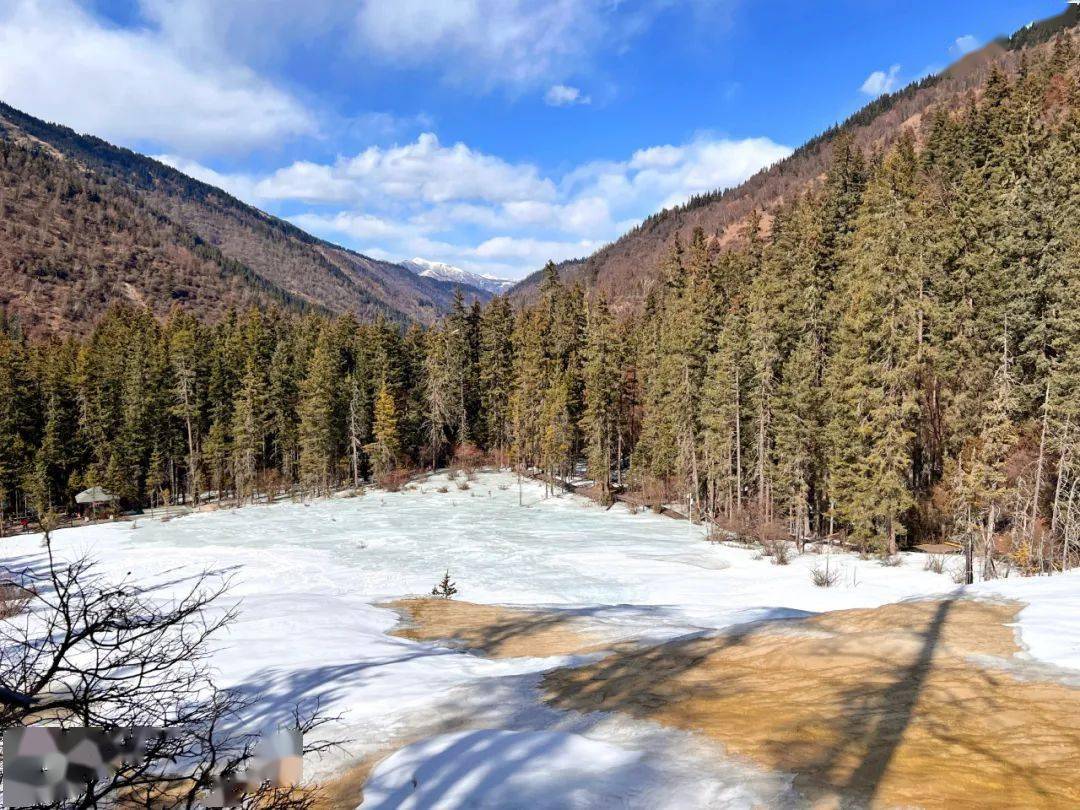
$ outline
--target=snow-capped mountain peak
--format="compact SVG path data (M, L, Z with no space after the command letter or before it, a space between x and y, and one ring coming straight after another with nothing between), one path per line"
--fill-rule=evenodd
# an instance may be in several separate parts
M472 273L446 263L433 261L417 257L401 262L403 266L419 276L466 285L500 295L514 285L514 281Z

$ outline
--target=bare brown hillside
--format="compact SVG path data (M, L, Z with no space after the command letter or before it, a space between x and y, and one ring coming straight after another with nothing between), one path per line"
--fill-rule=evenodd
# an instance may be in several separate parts
M59 331L85 333L110 303L124 300L146 305L162 315L178 303L212 320L230 307L278 305L338 313L350 312L365 320L383 315L395 320L430 323L449 310L454 292L453 284L417 276L400 265L379 261L326 242L154 160L60 126L42 122L0 103L0 309L17 318L30 332ZM487 299L488 293L466 287L468 298Z
M930 76L899 91L875 100L839 126L807 142L790 157L762 171L738 187L698 197L678 208L664 210L646 219L641 225L584 260L566 262L559 266L560 277L569 282L579 281L591 290L604 294L620 313L636 310L658 278L658 268L678 236L685 244L698 226L722 245L737 243L742 237L747 216L755 209L768 213L784 201L821 181L827 168L833 141L841 133L850 133L857 145L867 153L890 146L906 129L918 132L929 111L941 108L952 110L965 106L977 95L994 65L1015 74L1025 54L1049 50L1054 37L1063 29L1080 27L1080 7L1074 5L1059 16L1028 27L965 57L940 75ZM512 297L523 303L534 298L541 275L537 271L512 290Z

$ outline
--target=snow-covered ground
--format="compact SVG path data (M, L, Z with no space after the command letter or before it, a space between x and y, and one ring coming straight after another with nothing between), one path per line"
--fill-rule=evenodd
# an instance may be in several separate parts
M325 775L363 754L413 742L383 762L373 775L364 806L673 807L783 805L792 801L786 776L759 772L696 737L627 718L559 712L540 704L536 687L543 672L571 658L490 659L388 635L398 617L375 603L405 596L427 594L448 568L464 601L552 607L585 617L607 637L657 640L762 619L791 617L959 591L949 575L924 571L922 555L905 555L901 567L887 567L849 555L830 555L827 564L841 575L837 586L826 590L812 585L810 570L826 563L826 555L795 557L789 566L776 566L749 550L705 543L699 527L647 513L631 514L620 505L607 511L580 497L543 498L543 486L526 480L521 505L515 476L488 472L464 491L442 478L429 479L417 490L192 514L166 522L151 519L62 530L53 545L63 555L91 552L109 575L160 581L162 595L184 589L184 575L204 568L235 577L229 598L241 600L242 616L221 640L215 658L221 684L242 690L257 700L251 726L271 727L287 721L295 702L320 697L326 710L342 719L324 732L352 740L346 751L307 766L310 772ZM968 593L1018 599L1030 604L1020 615L1019 634L1031 657L1050 667L1080 668L1080 573L1057 577L982 583ZM41 558L40 537L0 540L0 564L17 568Z

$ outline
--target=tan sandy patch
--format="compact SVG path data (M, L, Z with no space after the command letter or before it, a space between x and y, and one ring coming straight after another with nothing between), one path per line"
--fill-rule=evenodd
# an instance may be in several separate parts
M372 753L347 766L342 772L333 778L319 785L311 810L354 810L363 802L363 788L368 778L377 765L406 743L402 742Z
M561 656L610 648L587 629L585 622L570 614L554 611L533 611L434 598L397 600L383 605L399 612L407 624L394 630L393 635L419 641L440 641L494 658Z
M495 658L558 656L609 648L588 632L577 617L556 612L524 610L433 598L399 600L382 604L401 614L403 624L391 633L396 636L421 641L438 641ZM455 718L448 723L444 720L429 728L414 728L410 737L401 739L353 763L332 779L319 785L319 794L313 810L352 810L362 803L364 785L375 767L386 757L408 744L431 734L454 732L466 727L465 718Z
M1021 680L989 662L986 656L1009 657L1019 650L1010 627L1021 605L949 600L897 604L878 609L834 612L807 620L755 625L721 637L687 637L657 647L620 650L596 664L551 672L544 679L546 698L555 706L583 711L618 711L711 736L731 751L766 767L796 773L796 785L809 798L828 807L840 801L876 807L1080 807L1080 690L1045 681Z

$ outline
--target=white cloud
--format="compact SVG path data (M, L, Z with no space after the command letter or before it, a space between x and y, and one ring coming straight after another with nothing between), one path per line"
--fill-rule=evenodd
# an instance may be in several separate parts
M521 86L534 84L551 75L560 76L580 64L588 52L588 45L600 37L606 3L599 0L556 0L543 4L514 0L396 0L392 3L379 0L363 0L356 20L361 42L383 59L405 65L439 64L446 78L457 83L477 83L484 87L499 85Z
M305 0L301 2L285 2L270 0L137 0L139 11L176 50L194 59L217 59L226 52L246 64L263 65L278 63L297 43L309 44L318 36L328 33L337 35L351 27L355 12L349 5L338 0Z
M860 88L862 93L876 97L886 93L891 93L899 87L899 73L901 66L897 64L890 67L888 71L875 71L869 75Z
M583 95L580 89L576 87L561 84L557 84L550 87L545 94L544 99L546 104L550 106L560 107L578 105L587 105L591 103L591 97L587 95Z
M951 49L952 50L962 55L965 55L974 51L980 47L980 41L971 34L958 37Z
M407 258L416 255L447 262L474 272L520 277L552 260L581 257L616 238L648 214L686 201L692 195L736 185L760 169L790 154L790 149L764 138L737 140L702 135L682 145L663 144L636 150L625 161L597 161L580 165L559 177L547 176L530 163L512 163L462 144L444 145L429 132L410 143L387 148L372 147L329 164L299 161L262 176L222 173L200 164L164 154L159 159L254 203L299 202L317 207L290 217L296 224L328 238L343 240L360 251L381 257Z
M555 194L554 184L541 176L536 168L528 164L512 164L495 156L476 151L461 143L444 146L433 133L424 133L411 143L385 148L374 145L351 157L341 158L331 165L300 161L276 171L254 184L254 192L263 200L292 199L325 203L350 201L357 202L383 197L430 203L443 203L477 200L494 203L512 200L552 199Z
M435 121L431 116L425 113L418 113L410 115L402 115L381 111L374 111L359 114L345 121L343 129L351 136L359 138L366 142L390 141L420 131L429 131L434 127Z
M237 62L188 59L160 34L144 29L107 28L69 0L16 0L0 5L0 98L32 114L113 140L153 142L191 153L265 145L292 136L314 133L316 126L312 116L299 102Z
M303 228L319 232L331 231L360 240L379 240L408 238L416 233L415 228L407 224L392 222L373 215L357 212L340 212L333 215L301 214L291 218L293 222Z
M372 147L339 165L338 169L364 189L374 187L383 193L406 199L419 199L433 203L464 200L502 201L524 199L545 199L554 196L554 185L548 180L540 177L538 170L529 164L511 164L495 156L476 151L461 143L443 147L434 133L424 133L413 143L386 149Z
M620 201L622 209L632 216L642 216L662 207L669 207L684 202L691 196L737 185L760 169L788 156L791 150L766 138L755 138L739 140L702 136L682 146L664 145L637 150L627 162L599 162L583 165L566 176L564 184L575 190L578 196L591 196Z
M257 69L285 66L298 49L307 54L329 47L336 61L366 70L375 62L407 68L433 69L448 83L484 90L502 86L516 92L548 86L592 71L598 54L622 51L660 16L679 6L688 35L708 31L711 38L730 24L730 10L742 0L350 0L305 0L301 3L250 0L133 0L143 19L177 50L196 62L225 55Z
M647 29L650 22L673 5L671 0L432 0L361 0L355 23L359 40L365 52L389 63L407 67L436 67L447 82L489 89L499 86L517 89L547 85L587 70L594 55L601 50L616 51ZM698 16L726 10L735 0L694 0L686 3Z
M632 169L666 168L675 166L682 160L683 150L677 147L669 145L661 145L638 150L632 155L629 165Z
M584 240L569 242L500 236L487 239L469 253L483 259L510 259L525 263L528 266L537 269L549 260L558 261L586 256L601 246L602 242L594 240Z

